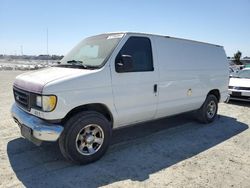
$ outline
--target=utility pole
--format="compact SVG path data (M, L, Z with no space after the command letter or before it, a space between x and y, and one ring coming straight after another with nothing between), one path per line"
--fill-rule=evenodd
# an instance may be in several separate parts
M47 46L46 44L47 48L47 65L48 63L49 56L48 45L48 28L47 26L46 32L47 36L46 38Z
M22 57L23 55L23 45L20 46L20 52L22 53L20 53Z
M47 55L49 55L48 50L48 27L46 31L47 37L46 39L47 43Z

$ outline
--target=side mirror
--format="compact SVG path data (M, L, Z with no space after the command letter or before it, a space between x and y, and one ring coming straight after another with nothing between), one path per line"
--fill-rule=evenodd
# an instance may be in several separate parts
M133 60L131 55L123 55L119 56L117 59L116 57L115 66L116 71L120 73L121 72L131 72L133 67Z

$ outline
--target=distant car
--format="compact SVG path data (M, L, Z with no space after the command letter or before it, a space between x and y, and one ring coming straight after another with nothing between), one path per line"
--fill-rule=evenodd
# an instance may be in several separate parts
M230 78L229 85L229 99L227 100L235 100L250 101L250 68L246 68L236 73L238 74Z

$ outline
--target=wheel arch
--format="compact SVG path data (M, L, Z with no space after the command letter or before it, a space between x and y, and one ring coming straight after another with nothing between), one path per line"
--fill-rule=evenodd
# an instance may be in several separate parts
M207 95L208 96L211 94L215 96L217 98L218 102L219 102L221 98L220 91L217 89L213 89L209 91Z
M111 125L113 129L113 116L111 112L108 107L104 104L100 103L89 103L91 104L87 104L79 106L78 106L74 108L66 114L66 115L63 119L63 123L64 123L70 118L74 115L80 112L85 111L95 111L105 116L107 119L111 124Z

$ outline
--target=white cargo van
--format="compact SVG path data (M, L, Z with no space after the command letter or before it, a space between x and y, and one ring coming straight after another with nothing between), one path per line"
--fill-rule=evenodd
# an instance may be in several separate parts
M15 101L12 107L12 116L21 129L21 135L38 145L43 141L59 141L59 145L63 155L68 159L81 164L92 162L100 158L106 151L111 139L112 129L128 125L160 118L185 112L196 110L200 121L204 123L211 123L217 115L218 102L226 100L228 85L228 65L226 56L222 46L178 38L148 34L123 32L103 34L87 38L82 41L59 62L57 66L22 74L16 78L13 88Z

